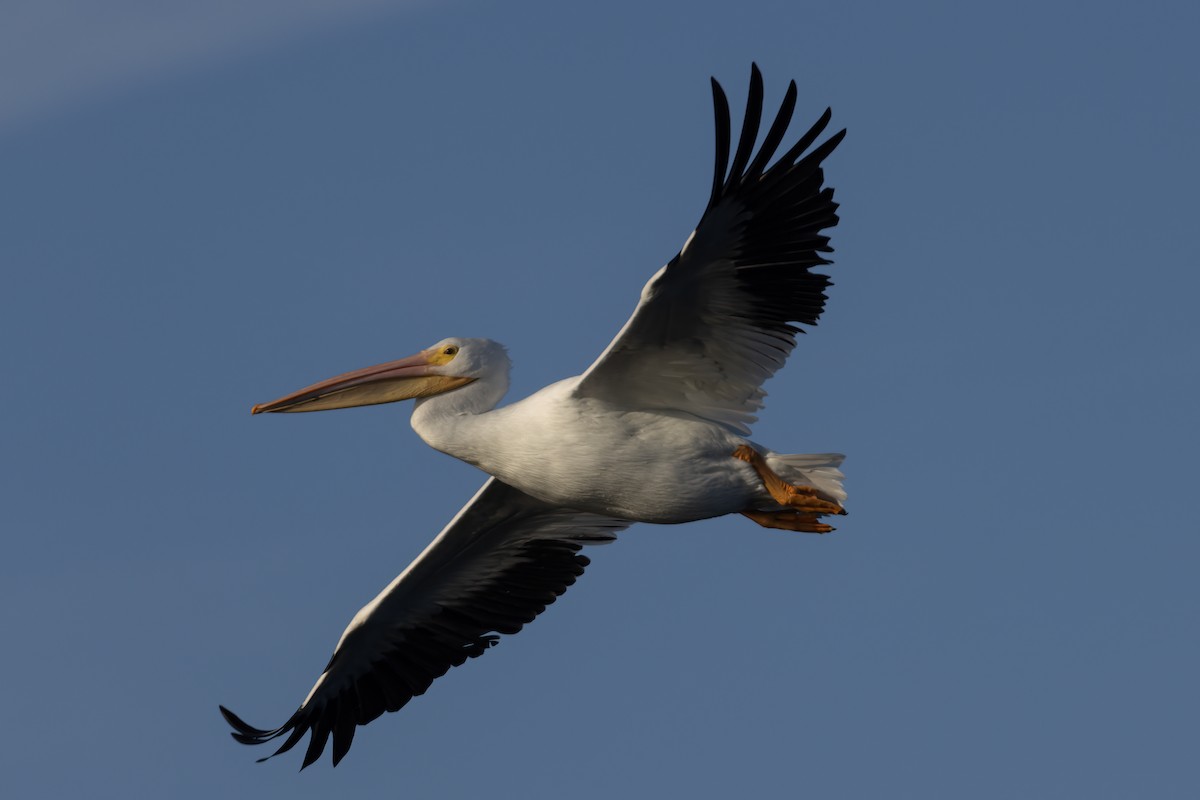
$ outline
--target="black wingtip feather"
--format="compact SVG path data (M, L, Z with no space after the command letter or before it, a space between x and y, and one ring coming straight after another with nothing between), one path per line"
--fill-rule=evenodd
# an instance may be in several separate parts
M280 734L278 730L268 730L257 728L246 723L238 715L222 705L218 705L219 711L225 720L234 730L231 735L239 741L246 739L243 743L257 743L268 740Z
M348 752L352 743L358 722L350 709L343 707L340 711L338 719L333 729L332 758L332 764L335 768Z
M327 713L317 717L311 727L309 744L306 749L301 768L306 768L317 761L320 757L324 750L333 727L334 719L332 714Z
M724 184L724 192L734 191L743 178L744 171L750 160L757 139L761 118L764 94L764 89L762 76L756 65L752 65L751 79L746 104L743 125L733 163Z
M783 101L773 123L766 136L757 156L747 170L746 175L746 180L755 180L760 176L777 149L790 124L798 95L797 86L794 80L790 82Z
M779 160L778 164L790 164L800 157L822 133L828 125L832 118L832 110L828 106L822 115L809 129Z
M731 143L731 128L730 111L727 98L717 79L711 78L713 97L716 141L714 175L712 188L708 205L712 207L720 200L727 170Z
M227 723L238 732L247 735L260 735L266 732L247 724L231 710L222 705L218 705L219 711Z

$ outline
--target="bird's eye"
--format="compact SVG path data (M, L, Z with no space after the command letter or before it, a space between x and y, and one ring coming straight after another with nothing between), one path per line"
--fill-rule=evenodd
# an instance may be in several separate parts
M447 356L455 356L459 351L459 347L451 345L446 347L443 351L443 354Z

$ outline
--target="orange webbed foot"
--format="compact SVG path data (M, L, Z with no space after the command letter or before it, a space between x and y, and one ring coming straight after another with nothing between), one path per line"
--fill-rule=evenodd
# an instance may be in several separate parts
M755 470L767 491L778 504L805 514L822 515L846 515L845 510L837 503L822 498L816 489L809 486L793 484L785 480L768 466L764 457L749 445L743 444L737 447L733 453L733 457L750 464Z
M833 532L835 528L818 520L818 515L814 513L799 512L790 510L774 511L755 511L740 512L745 516L763 527L791 531L821 534Z

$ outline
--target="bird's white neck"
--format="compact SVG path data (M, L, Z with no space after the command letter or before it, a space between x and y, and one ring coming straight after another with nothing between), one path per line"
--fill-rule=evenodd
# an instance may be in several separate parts
M417 400L411 419L412 429L431 447L467 462L478 465L478 451L482 443L478 430L484 422L482 416L494 409L508 389L508 375L488 376L447 393Z

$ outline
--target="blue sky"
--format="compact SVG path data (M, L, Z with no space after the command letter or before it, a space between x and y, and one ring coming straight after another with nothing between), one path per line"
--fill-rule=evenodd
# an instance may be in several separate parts
M391 794L414 797L806 796L836 798L1196 797L1199 525L1189 510L1200 445L1196 246L1198 14L1189 4L907 4L791 2L612 4L375 2L141 3L13 3L0 38L0 337L3 555L0 594L8 723L0 731L0 785L12 796L322 797ZM850 134L826 167L842 205L828 313L775 380L755 438L782 452L845 451L851 514L830 537L777 534L733 518L677 527L637 526L597 553L586 576L529 629L438 682L425 697L361 730L343 766L296 772L298 756L255 765L256 751L233 744L215 706L224 702L256 725L278 725L304 697L350 616L401 570L479 486L482 475L422 445L400 406L251 419L249 406L341 371L408 354L445 336L485 336L506 342L515 361L513 398L585 368L624 322L646 278L675 252L699 217L711 182L710 74L741 104L752 60L764 69L769 104L796 78L800 124L829 107Z

